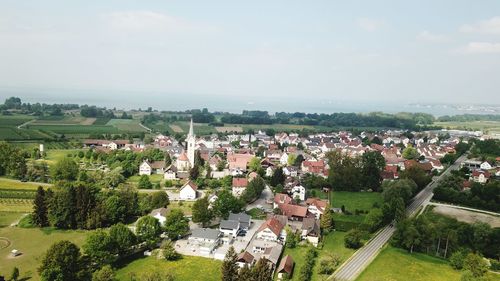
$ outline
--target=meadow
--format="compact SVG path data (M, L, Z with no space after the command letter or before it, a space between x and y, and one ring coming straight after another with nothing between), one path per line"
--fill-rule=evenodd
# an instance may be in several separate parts
M335 231L323 237L323 248L318 248L318 256L315 265L313 269L313 273L311 281L316 281L325 280L329 276L327 275L318 274L319 262L321 259L329 254L335 254L339 256L343 262L353 254L354 250L346 248L344 245L344 237L346 234L346 232ZM308 247L314 247L309 245L307 246L302 245L295 248L286 248L282 256L290 255L295 262L295 267L292 280L300 280L299 275L300 269L305 263L305 257Z
M168 261L164 259L158 259L155 257L142 257L131 262L118 270L116 276L117 280L131 280L131 276L135 276L140 277L141 275L146 273L157 272L165 274L169 273L173 275L175 281L217 281L221 280L221 270L220 270L222 262L217 260L200 257L188 256L184 256L180 259L175 261Z
M460 280L461 273L451 268L446 260L441 259L420 253L415 253L411 254L404 250L390 246L386 246L375 259L363 272L356 281L384 281L388 280L399 281L405 281L409 280L416 281L428 281L430 280L437 281Z
M36 281L40 279L37 272L37 268L41 258L48 248L54 243L61 240L68 240L80 246L83 244L88 231L69 231L55 230L48 228L44 229L34 228L4 227L0 229L0 237L5 241L3 245L10 245L5 248L0 247L0 273L9 274L14 267L18 267L20 271L20 277L25 278L32 277L28 280ZM18 250L23 254L15 258L10 257L10 252L14 249Z
M340 221L344 221L356 223L363 223L365 219L367 210L368 211L373 208L374 204L381 206L383 201L381 193L375 192L355 192L339 191L335 191L330 193L331 198L330 199L331 206L335 208L340 208L344 206L346 211L351 214L344 214L334 213L334 220ZM365 212L365 213L356 214L356 210L360 210Z
M475 131L480 130L487 134L500 134L500 121L474 121L462 122L455 121L451 122L435 122L434 125L443 127L444 128L452 129L471 130Z

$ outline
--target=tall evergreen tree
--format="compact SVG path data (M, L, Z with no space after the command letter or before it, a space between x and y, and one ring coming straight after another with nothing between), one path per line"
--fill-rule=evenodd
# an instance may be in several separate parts
M238 265L236 264L237 258L236 251L235 253L234 247L231 246L225 256L222 266L222 281L238 281Z
M252 281L268 281L272 280L272 269L268 264L268 260L265 258L260 258L253 268L252 269Z
M49 225L48 217L47 214L48 210L47 206L47 202L45 194L43 187L39 186L37 190L36 196L35 196L33 209L32 218L34 224L40 227L44 227Z
M238 281L246 281L253 280L252 277L252 273L251 268L247 265L249 264L245 264L239 271L238 276Z

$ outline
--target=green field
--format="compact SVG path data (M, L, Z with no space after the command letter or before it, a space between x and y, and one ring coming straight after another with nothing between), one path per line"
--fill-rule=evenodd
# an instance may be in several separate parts
M340 208L343 204L346 209L352 212L357 209L362 210L369 210L373 208L373 204L377 203L381 205L383 200L381 193L375 192L355 192L339 191L331 192L331 203L332 207Z
M217 281L221 280L221 273L220 269L222 262L217 260L200 257L184 256L180 259L175 261L160 260L155 257L140 258L130 263L124 267L118 270L116 276L118 280L130 280L130 276L133 275L140 277L141 274L155 272L168 273L173 275L175 281Z
M38 119L31 123L31 125L59 125L63 126L68 125L90 125L94 123L95 119L96 118L88 118L81 116L74 116L66 115L64 116L60 116L60 118L42 118Z
M455 121L453 122L436 122L432 125L440 126L444 128L454 129L471 130L480 130L487 134L488 133L493 134L500 133L500 121L477 121L459 122Z
M47 249L54 243L61 240L68 240L80 246L82 245L88 232L82 231L65 231L31 228L8 227L0 228L0 236L11 245L6 248L0 247L0 273L8 274L12 271L13 267L18 267L20 271L20 277L31 277L31 281L40 280L36 269L39 264L41 258ZM15 258L11 258L9 254L14 249L19 250L23 254ZM0 241L1 245L5 245L6 242Z
M0 228L4 227L9 226L14 222L21 218L22 214L17 212L10 212L4 211L6 212L0 211Z
M153 174L149 176L148 176L150 181L152 184L161 183L163 182L163 174ZM134 175L127 179L127 182L132 184L136 186L139 181L141 177L142 176L136 175Z
M123 131L146 132L147 130L143 128L140 124L139 120L129 119L110 119L106 124L106 125L115 127L118 129Z
M323 242L324 245L322 249L318 249L318 256L315 265L313 269L312 281L316 281L325 280L329 276L318 274L318 269L319 261L328 254L330 253L339 255L343 261L350 257L355 251L351 249L345 248L343 239L344 241L345 232L336 231L325 236ZM299 273L300 269L305 262L305 256L307 248L313 246L299 246L292 249L286 247L282 256L290 255L295 262L295 267L292 280L299 280Z
M76 154L81 149L50 149L52 150L47 150L47 154L44 160L45 161L49 164L49 165L54 164L58 161L66 157L71 154L72 155Z
M388 246L377 257L366 269L356 281L384 281L388 280L399 281L405 281L409 280L416 281L439 281L460 280L461 273L452 269L449 265L447 261L419 253L410 254L404 250Z
M10 189L31 190L36 190L40 185L43 186L50 186L50 184L41 183L29 182L22 182L18 180L11 179L0 177L0 189Z

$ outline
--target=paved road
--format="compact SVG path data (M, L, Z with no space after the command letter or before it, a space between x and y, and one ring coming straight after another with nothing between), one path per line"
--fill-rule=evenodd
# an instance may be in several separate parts
M395 231L395 226L388 225L382 229L379 233L362 248L360 249L335 272L329 279L330 280L343 281L354 280L371 262L378 254L380 250L389 240ZM460 163L466 159L466 155L463 155L442 174L431 181L432 182L416 195L406 210L408 216L412 216L422 207L428 204L433 195L432 192L437 182L443 177L450 173L451 170L455 170L460 168Z
M259 198L246 206L246 210L248 210L259 207L269 211L272 211L272 204L266 203L268 202L272 202L274 198L274 197L273 193L271 189L267 184L265 188L262 192Z

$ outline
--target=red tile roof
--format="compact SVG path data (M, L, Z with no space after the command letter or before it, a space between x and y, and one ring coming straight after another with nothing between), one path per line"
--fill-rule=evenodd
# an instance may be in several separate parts
M305 207L296 205L286 204L280 204L279 207L282 212L282 214L287 216L290 217L299 217L303 218L307 216L308 209Z
M235 187L247 187L248 183L248 180L245 178L233 178L232 182L232 186Z
M275 234L278 236L279 236L281 232L284 227L285 226L281 224L280 221L275 218L270 218L264 222L258 230L257 232L260 232L268 228Z

